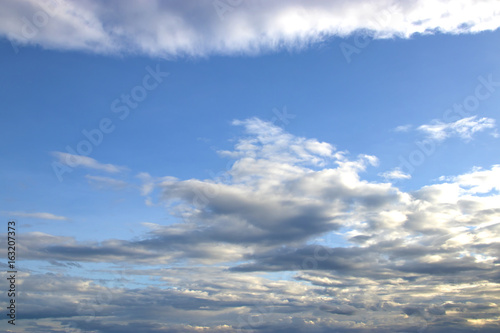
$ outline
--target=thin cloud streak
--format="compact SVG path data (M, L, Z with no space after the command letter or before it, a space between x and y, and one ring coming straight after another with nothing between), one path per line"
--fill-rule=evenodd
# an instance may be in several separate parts
M3 215L7 215L19 217L30 218L42 219L51 220L68 220L68 218L64 216L60 216L49 213L43 212L39 212L31 213L19 211L9 211L7 212L2 212Z
M117 166L112 164L103 164L92 158L87 156L71 154L70 153L58 152L56 151L51 154L57 158L58 162L69 167L73 168L77 167L81 167L103 171L110 173L117 173L126 170L126 168L121 166Z

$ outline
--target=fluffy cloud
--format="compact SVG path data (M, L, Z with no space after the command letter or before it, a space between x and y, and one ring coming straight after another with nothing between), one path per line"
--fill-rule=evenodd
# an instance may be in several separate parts
M187 55L201 56L213 53L256 53L268 50L299 47L324 40L330 36L345 36L359 30L370 30L377 39L395 36L408 37L415 33L432 33L436 31L447 33L468 33L498 29L500 14L496 0L421 0L409 1L369 0L353 1L306 1L302 0L282 1L268 1L220 0L191 3L181 0L152 2L147 6L137 0L118 1L34 0L3 0L0 15L0 34L10 39L15 47L19 44L36 44L47 48L83 50L102 53L140 53L153 56L166 57Z

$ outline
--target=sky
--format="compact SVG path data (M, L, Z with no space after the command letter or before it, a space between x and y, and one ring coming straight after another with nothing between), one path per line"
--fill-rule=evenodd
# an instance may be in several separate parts
M498 128L500 100L500 4L494 0L441 0L271 1L230 0L187 1L5 0L0 3L0 66L1 246L7 251L7 222L16 221L16 325L8 324L7 259L1 261L2 313L1 332L129 333L214 332L497 332L500 328L500 140Z

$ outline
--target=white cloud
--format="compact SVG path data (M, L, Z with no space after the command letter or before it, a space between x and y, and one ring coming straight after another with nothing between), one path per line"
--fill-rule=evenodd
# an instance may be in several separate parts
M500 165L495 165L489 170L485 170L481 168L476 167L469 173L454 177L448 177L447 180L452 181L458 184L462 189L463 193L470 194L482 194L487 193L493 191L500 191Z
M483 131L487 129L494 129L496 126L494 119L485 117L478 119L476 115L469 117L460 119L454 122L444 123L438 120L434 120L429 124L422 125L418 127L418 130L425 133L429 137L434 140L441 141L447 138L455 136L467 141L471 140L474 133Z
M118 166L111 164L104 164L100 163L96 160L87 156L80 155L76 155L62 152L52 152L52 156L56 156L59 162L70 167L83 167L91 169L99 170L111 173L115 173L123 171L127 168Z
M18 216L16 217L33 218L41 219L54 220L68 220L68 218L64 216L60 216L49 213L43 212L39 212L31 213L19 211L10 211L8 212L2 212L3 215Z
M286 132L281 128L270 123L256 118L241 121L237 120L233 121L233 125L245 126L245 131L252 137L244 139L240 139L233 152L223 151L218 152L223 156L227 156L243 160L243 158L254 159L258 157L264 160L271 162L279 163L290 172L296 172L298 169L287 167L296 164L312 164L320 166L324 165L333 159L340 158L340 153L334 154L335 147L325 142L320 142L315 139L307 139L300 137L296 137ZM254 171L248 170L246 172L249 176Z
M411 179L411 175L403 172L400 168L395 168L395 169L382 173L381 173L378 175L388 180L395 179Z
M327 1L313 0L267 1L205 1L189 2L184 0L143 2L138 0L119 1L75 0L60 1L8 0L2 1L0 13L0 34L20 44L36 44L48 48L80 50L103 53L138 53L162 57L189 55L201 56L214 53L233 54L238 53L257 53L262 51L300 47L324 40L331 36L345 36L359 29L372 30L376 39L394 36L408 37L415 33L430 33L437 31L448 33L470 33L497 29L500 25L500 14L497 0L423 0L407 1L369 0L351 1L347 0ZM214 4L223 2L225 9L217 10Z

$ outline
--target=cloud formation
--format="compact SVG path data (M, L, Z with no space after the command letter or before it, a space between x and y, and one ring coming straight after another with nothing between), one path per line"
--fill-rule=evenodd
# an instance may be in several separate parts
M171 223L147 223L151 230L140 238L129 240L110 239L100 242L78 242L75 238L56 236L37 232L24 234L19 250L26 260L48 261L51 273L26 272L23 289L31 295L24 308L26 318L37 319L31 325L32 330L42 331L43 325L64 328L73 327L82 331L121 332L135 331L156 332L194 331L222 332L253 330L257 332L357 332L420 331L441 332L494 331L498 329L500 293L500 191L500 166L473 169L466 174L442 177L438 182L406 193L390 183L363 180L363 173L377 165L377 158L367 155L353 157L331 144L293 135L268 122L255 118L233 122L246 131L232 149L218 154L236 160L222 178L181 180L170 176L156 178L142 172L138 177L144 184L139 194L148 196L157 195L159 200L177 220ZM57 274L67 262L65 269L77 272L89 264L92 268L85 278ZM95 269L97 263L107 263L106 269ZM64 296L64 290L72 290L72 297Z
M471 33L497 29L500 25L500 14L496 0L424 0L406 1L370 0L350 1L346 0L328 1L313 0L269 1L220 0L191 3L181 0L167 1L155 1L146 7L140 0L115 1L35 0L4 0L0 17L0 34L11 40L15 49L20 45L33 44L52 49L81 50L100 53L139 53L157 57L200 56L211 54L251 54L282 49L297 48L322 41L332 36L346 36L358 30L370 31L376 39L396 36L406 38L416 33L429 34L437 31L445 33Z

